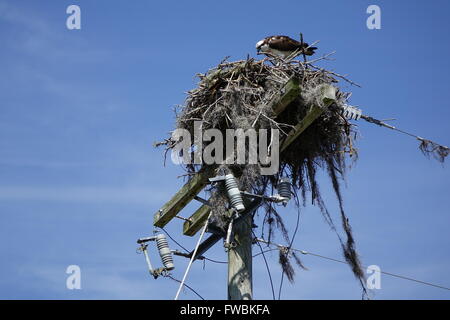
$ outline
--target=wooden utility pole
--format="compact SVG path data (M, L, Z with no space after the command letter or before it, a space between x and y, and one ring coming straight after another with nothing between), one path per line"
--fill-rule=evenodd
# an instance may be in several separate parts
M251 201L245 198L244 202L246 209L241 213L239 218L235 219L233 226L233 230L232 245L228 252L228 300L253 300L252 272L252 248L253 234L252 230L253 226L253 213L258 209L262 202L262 199L255 199Z
M228 251L228 300L252 300L253 297L252 284L252 215L248 214L240 223L234 227L234 242L236 246Z

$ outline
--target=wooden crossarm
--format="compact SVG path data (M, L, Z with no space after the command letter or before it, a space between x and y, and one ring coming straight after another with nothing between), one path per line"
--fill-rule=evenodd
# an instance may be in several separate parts
M183 225L183 234L189 236L193 236L199 230L203 227L207 218L208 217L211 210L209 206L207 205L202 205L199 209L195 211Z
M313 104L305 116L289 133L285 140L283 141L280 152L283 152L293 141L299 137L299 135L307 129L326 109L328 107L336 100L336 88L330 85L323 86L321 94L322 94L321 100L323 101L324 107L320 107Z
M154 218L154 226L159 227L163 227L183 209L201 190L205 187L208 182L208 178L212 177L214 169L210 168L206 168L208 169L203 169L193 176L171 199L160 209L155 213Z
M280 94L271 100L270 104L272 108L276 117L278 115L292 102L300 95L300 89L299 82L298 78L293 77L283 87L280 92Z

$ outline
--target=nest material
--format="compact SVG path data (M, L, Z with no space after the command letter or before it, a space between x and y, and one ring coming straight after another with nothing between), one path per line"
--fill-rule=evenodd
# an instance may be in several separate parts
M428 157L432 156L441 163L444 163L446 158L449 154L450 153L450 149L447 147L438 144L430 140L428 140L421 138L420 140L421 142L419 147L423 154Z
M216 67L204 74L200 74L198 87L188 92L185 105L177 112L176 128L188 129L194 142L194 121L202 121L202 131L213 128L225 133L225 129L280 129L281 139L303 118L312 104L324 107L320 97L321 86L331 84L335 85L339 80L346 79L333 72L318 68L307 62L295 61L283 62L272 59L256 60L250 59L232 62L223 61ZM269 177L260 174L260 164L225 165L219 164L216 171L220 174L231 172L235 175L240 189L260 194L271 195L275 188L280 177L287 176L291 178L294 192L305 206L307 199L319 207L326 221L337 234L343 250L343 254L356 276L363 285L364 275L355 247L351 229L343 208L343 203L340 191L340 182L345 173L347 154L355 160L357 155L352 143L356 135L355 128L332 106L324 111L280 156L280 167L278 173ZM333 220L321 196L316 176L318 170L325 170L330 178L339 203L341 223L346 237L345 242L338 233ZM300 80L301 94L279 115L275 116L267 101L279 94L286 82L294 77ZM260 207L259 212L263 211L263 232L268 231L270 240L273 234L273 227L278 226L288 244L289 236L281 218L274 206L267 203ZM225 205L228 201L224 190L212 187L211 198L212 215L217 224L224 228L228 224ZM286 261L288 254L282 254L279 259L288 277L292 281L292 269ZM347 102L349 94L337 90L337 104L343 104ZM201 170L202 165L184 164L189 175ZM177 143L170 138L159 144L166 144L166 151L170 149ZM208 145L204 141L203 148Z

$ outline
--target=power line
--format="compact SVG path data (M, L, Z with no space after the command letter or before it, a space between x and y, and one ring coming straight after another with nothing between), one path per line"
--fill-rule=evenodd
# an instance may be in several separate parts
M341 115L349 120L357 120L362 119L370 123L396 131L403 134L414 138L420 141L421 143L419 147L422 152L427 156L431 154L439 161L442 163L444 162L446 157L450 154L450 148L433 141L412 133L395 127L391 125L386 123L387 120L381 120L362 114L362 110L356 107L346 104L338 106L334 105L335 109L339 108Z
M168 231L163 228L161 228L166 235L176 244L186 252L190 253L188 252L191 252L183 246L172 237ZM197 257L197 259L201 258L204 260L206 260L215 263L221 264L225 264L229 263L225 261L220 261L208 258L204 256L200 256L202 257Z
M415 138L421 142L420 147L421 151L426 155L433 154L436 159L441 162L444 162L445 158L450 154L450 148L446 146L440 144L436 142L422 137L404 130L398 128L388 124L383 121L374 118L366 115L362 115L359 117L370 123L393 130L408 136Z
M271 275L270 269L269 267L264 253L265 253L260 243L258 241L257 243L261 251L260 254L262 254L266 267L268 274L270 282L273 299L274 301L275 299L275 294L273 282ZM252 229L253 236L256 237L253 231ZM253 259L253 256L252 257Z
M173 238L168 232L169 231L166 231L163 227L161 228L166 235L175 243L181 248L185 251L188 252L190 251L188 250Z
M220 261L212 259L205 257L204 256L204 260L206 260L214 263L221 264L228 264L228 262L226 261Z
M205 300L202 296L191 287L185 283L184 282L184 286L190 290L200 298L203 300ZM181 281L173 277L169 274L164 277L167 277L179 283L183 283Z
M390 276L406 280L411 281L425 285L434 287L450 291L450 288L441 285L435 284L428 282L405 276L384 271L380 271L380 273ZM293 248L289 249L293 251L299 252L305 255L310 255L324 259L344 264L348 264L345 261L329 257L299 249ZM279 249L288 249L285 246L267 241L266 240L257 238L256 241L265 243L269 245L275 246ZM267 251L269 251L276 250L274 249L270 250ZM364 266L362 267L366 268L368 267Z
M262 252L256 254L252 256L254 258L263 254L264 253L266 253L279 250L278 248L276 249L271 249L265 250Z
M380 271L380 273L390 276L405 280L414 282L425 285L450 291L450 288L440 285L436 284L397 274L385 271ZM307 251L294 248L290 248L290 250L298 252L304 255L309 255L317 257L323 259L343 264L348 264L345 261L330 257ZM274 251L281 249L287 249L287 247L282 245L266 241L262 239L257 239L257 242L261 242L278 247L272 249L264 250L252 256L254 258L263 255L266 262L267 263L266 259L264 255L266 253ZM205 257L204 259L214 263L223 264L227 264L227 261L221 261L210 259ZM198 293L186 284L183 285L188 288L204 300ZM180 283L180 281L168 275L168 277ZM269 276L271 281L271 285L273 286L271 276L269 270ZM368 266L362 266L366 268Z
M425 285L450 291L450 288L441 285L435 284L428 282L405 276L398 274L391 273L386 271L380 271L380 273L390 276L405 280L414 282ZM291 247L289 250L295 251L300 253L304 255L309 255L317 257L323 259L343 264L347 264L347 262L338 259L325 256L315 253ZM259 242L278 247L275 249L261 250L261 252L256 254L252 256L254 258L263 255L266 262L266 268L267 266L267 262L264 254L273 251L281 249L288 249L288 247L261 239L255 239ZM216 260L204 257L205 260L215 263L220 264L226 264L229 262ZM167 231L162 228L162 229L175 243L181 247L186 251L188 251L179 244L171 237ZM200 297L192 288L190 288L187 284L183 284L195 293ZM272 280L271 276L270 271L268 271L271 284L273 286ZM173 278L173 280L180 282L180 281ZM172 278L170 275L168 277ZM366 266L362 266L366 268Z
M254 258L262 254L266 264L266 268L268 268L267 261L264 254L273 251L281 249L294 251L299 252L304 255L309 255L317 257L323 259L343 264L348 264L345 261L325 256L315 253L290 247L292 246L292 241L289 248L288 247L261 239L256 238L257 242L262 242L277 247L277 249L262 250L260 246L261 252L256 254L252 256ZM425 285L450 291L450 288L441 285L435 284L428 282L405 276L398 274L391 273L386 271L380 271L380 273L390 276L405 280L414 282ZM173 241L180 247L187 252L190 252L175 240L164 228L161 228L172 241ZM226 264L229 262L216 260L205 257L202 257L206 260L214 263L221 264ZM204 300L197 292L187 285L183 284L202 299ZM273 292L273 282L271 276L269 268L268 270L269 277ZM168 277L180 283L180 281L168 275ZM281 289L282 283L281 282L279 293L280 295ZM362 266L366 268L366 266Z
M228 264L228 262L226 261L221 261L212 259L202 256L197 258L197 260L201 260L202 257L204 258L203 259L214 263L221 264ZM264 252L260 252L252 256L254 258L259 256L265 253L278 250L279 249L270 249L266 250L262 251ZM186 257L188 256L183 254L182 256Z
M293 244L295 238L298 231L300 218L300 212L299 199L297 198L297 194L294 193L296 202L297 204L297 216L296 227L295 229L289 245L288 250L289 251ZM282 299L281 298L281 294L284 278L284 276L285 272L283 268L282 273L280 284L278 296L278 300Z

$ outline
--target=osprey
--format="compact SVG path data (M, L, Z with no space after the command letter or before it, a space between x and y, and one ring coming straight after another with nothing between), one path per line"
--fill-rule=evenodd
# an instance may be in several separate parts
M317 47L311 47L306 43L302 43L295 40L287 36L281 35L275 36L270 36L263 39L256 43L256 48L258 53L267 53L278 56L284 59L289 56L297 50L302 53L309 56L313 54Z

